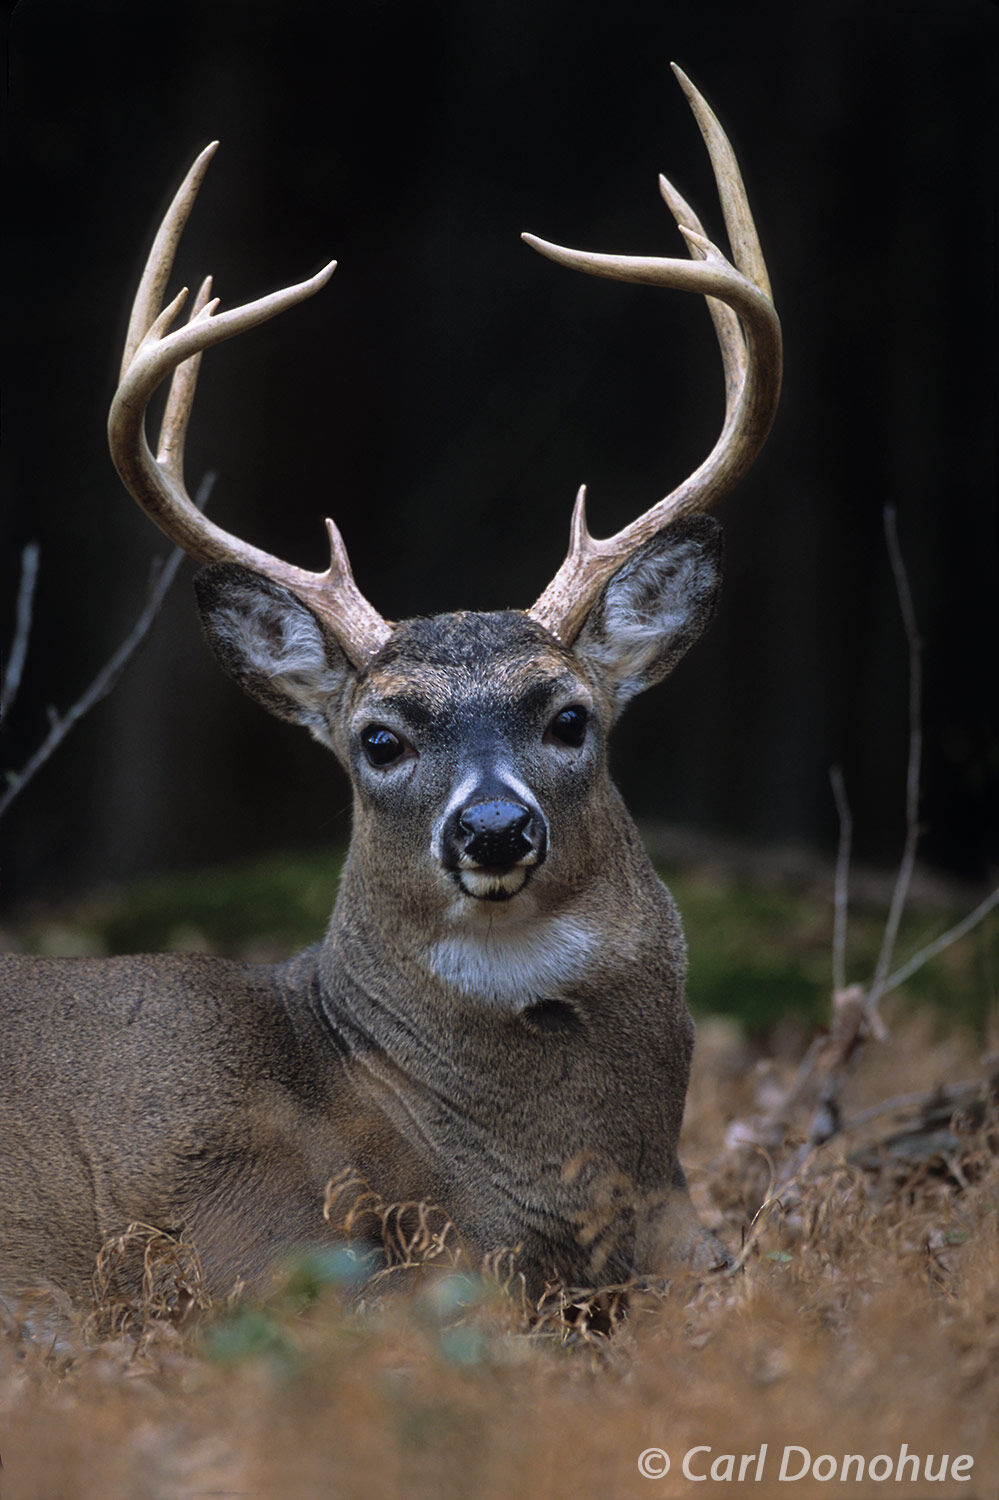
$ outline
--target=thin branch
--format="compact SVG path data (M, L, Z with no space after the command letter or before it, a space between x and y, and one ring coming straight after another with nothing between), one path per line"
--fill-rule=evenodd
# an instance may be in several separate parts
M131 631L78 700L62 716L50 708L48 734L20 771L7 773L8 786L0 798L0 817L53 755L76 723L112 691L151 629L185 554L177 547L164 562L156 560L152 567L146 602ZM208 472L199 487L195 501L200 510L204 508L214 482L214 472Z
M77 722L111 691L148 633L161 607L165 596L184 554L176 550L163 565L158 559L153 565L146 603L138 619L124 642L106 663L80 698L61 716L53 710L49 709L50 723L48 734L20 771L7 773L8 787L0 798L0 817L48 761Z
M909 745L906 784L906 839L894 887L877 967L869 987L845 984L848 875L851 834L851 816L841 770L836 766L829 772L840 825L834 894L833 991L832 1017L828 1033L815 1038L798 1068L793 1084L756 1120L731 1126L727 1138L742 1144L766 1144L776 1151L786 1137L794 1111L814 1099L812 1117L803 1141L792 1153L771 1184L768 1202L789 1191L817 1149L845 1128L840 1101L842 1085L868 1039L887 1040L887 1033L877 1009L880 999L983 920L999 903L999 887L986 897L971 913L913 956L893 974L889 974L899 926L909 890L919 836L919 802L922 748L921 645L907 576L898 541L894 510L886 508L884 515L886 541L909 650ZM939 1089L931 1096L904 1096L857 1115L846 1128L852 1128L877 1114L929 1098L960 1100L968 1086L960 1085L951 1094Z
M908 578L898 539L895 507L884 507L884 529L909 653L909 749L906 780L906 838L886 923L880 955L869 993L869 1012L874 1015L887 984L900 922L907 898L920 834L919 813L922 749L922 650Z
M870 987L836 985L833 1000L833 1022L825 1062L825 1076L807 1139L810 1145L819 1145L838 1132L842 1125L840 1099L841 1088L864 1042L871 1036L883 1042L888 1036L878 1011L887 982L900 922L909 892L919 837L919 802L922 748L921 646L909 584L897 534L895 509L884 507L885 536L908 646L909 668L909 743L906 782L906 837L888 913L878 962Z
M947 1109L952 1113L959 1109L964 1109L987 1093L990 1084L984 1078L968 1082L942 1085L932 1089L900 1095L882 1101L857 1112L848 1119L845 1129L852 1131L886 1115L918 1113L924 1115L931 1109Z
M833 766L830 770L830 780L838 817L839 833L834 888L834 927L832 959L834 993L846 988L846 962L849 870L852 838L852 817L841 767Z
M997 887L969 914L915 954L885 981L882 992L886 993L900 986L926 963L970 931L999 905L999 887Z
M23 550L21 557L21 571L15 615L15 628L0 686L0 723L6 717L12 706L21 682L32 625L32 610L39 565L39 546L35 543L29 543Z

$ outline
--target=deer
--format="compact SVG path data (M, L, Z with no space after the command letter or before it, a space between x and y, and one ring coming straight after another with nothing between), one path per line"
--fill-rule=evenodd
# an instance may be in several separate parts
M150 1225L195 1247L209 1293L267 1290L295 1249L343 1242L326 1192L348 1173L384 1202L439 1205L475 1262L509 1249L533 1298L554 1282L587 1287L719 1266L725 1251L698 1219L677 1154L693 1045L682 922L608 773L607 736L630 698L666 677L711 620L721 579L720 525L705 512L748 471L773 424L781 378L781 330L739 167L728 139L700 92L675 68L709 153L732 252L727 258L665 177L659 187L686 243L687 257L653 258L572 250L525 234L526 243L554 263L604 278L694 292L706 300L720 348L726 393L723 428L707 459L674 490L608 540L591 536L580 488L565 562L531 608L446 613L390 623L359 592L338 527L326 521L332 561L320 574L291 565L224 531L193 504L184 485L184 445L202 353L318 293L336 267L225 312L205 280L187 320L176 326L186 289L161 309L177 245L215 146L198 155L158 228L135 298L108 426L112 458L126 489L157 527L201 565L194 584L205 636L224 670L273 715L305 727L346 769L353 799L351 840L328 930L314 946L276 965L180 954L63 960L14 954L0 959L0 1287L8 1294L43 1288L85 1303L101 1245L130 1224ZM145 436L147 405L170 376L156 454Z

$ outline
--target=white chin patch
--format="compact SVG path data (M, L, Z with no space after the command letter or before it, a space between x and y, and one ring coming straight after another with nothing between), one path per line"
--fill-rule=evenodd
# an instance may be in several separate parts
M480 870L461 869L458 874L458 883L465 894L484 900L499 900L508 899L518 893L527 882L529 870L523 867L516 867L503 873Z
M525 909L522 902L509 911L510 920L464 923L465 929L431 946L427 954L428 966L436 977L481 1004L521 1007L540 998L557 998L582 979L589 967L591 956L600 941L600 934L573 917L518 917Z

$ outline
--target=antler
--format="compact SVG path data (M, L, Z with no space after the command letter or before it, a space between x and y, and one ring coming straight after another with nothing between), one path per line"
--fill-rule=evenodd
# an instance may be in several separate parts
M160 306L178 242L217 144L202 150L183 181L157 232L134 301L124 351L119 384L110 409L108 427L111 454L124 485L143 510L168 537L200 562L229 561L253 570L288 589L328 625L355 666L363 666L387 640L391 628L358 591L340 533L331 520L326 521L331 551L331 565L325 573L311 573L286 563L228 533L201 514L188 495L183 478L184 445L202 351L220 341L254 327L312 295L327 283L335 268L335 260L311 278L225 312L216 314L220 299L211 297L211 278L205 278L186 324L169 332L187 296L186 288L161 312ZM145 411L154 392L171 371L173 375L161 427L157 454L154 458L145 435Z
M738 165L728 139L705 100L681 70L672 65L705 140L711 160L735 265L710 241L689 205L663 176L659 188L688 245L691 260L634 257L591 253L562 248L525 233L526 242L557 263L607 278L694 291L705 295L721 350L725 376L726 408L722 433L708 457L689 478L630 525L606 540L594 540L586 526L584 486L579 490L573 515L568 555L554 579L528 613L570 645L604 585L634 551L678 517L707 508L733 487L748 469L764 443L776 412L781 380L781 335L766 269Z

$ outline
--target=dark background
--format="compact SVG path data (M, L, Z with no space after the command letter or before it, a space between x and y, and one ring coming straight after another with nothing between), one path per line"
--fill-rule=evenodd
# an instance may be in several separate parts
M666 687L637 702L618 731L617 773L637 814L761 844L802 843L828 852L836 841L827 767L844 764L862 858L892 864L902 839L907 657L882 536L882 506L894 503L926 648L925 854L937 867L978 880L996 854L995 648L997 641L994 252L999 12L983 0L820 0L791 4L434 0L239 0L20 0L9 21L6 110L5 485L0 531L0 640L9 640L21 546L41 542L42 572L27 677L0 754L0 766L18 766L45 730L45 704L68 705L131 625L161 540L123 493L106 456L104 423L129 301L154 222L196 149L216 135L223 140L183 244L176 283L212 271L227 306L339 260L333 283L313 301L207 356L190 447L189 482L215 468L214 518L302 566L324 567L322 516L338 519L362 589L385 615L531 604L564 556L573 492L586 480L594 533L613 531L694 469L713 442L722 414L719 359L703 304L682 294L589 280L552 266L520 244L519 230L594 249L679 255L681 244L655 188L664 169L721 235L706 153L667 62L680 61L716 107L741 157L786 330L786 373L781 415L754 473L720 507L728 539L722 614ZM200 644L186 569L142 658L16 805L3 824L0 890L4 901L154 869L345 837L347 785L327 754L241 697Z

